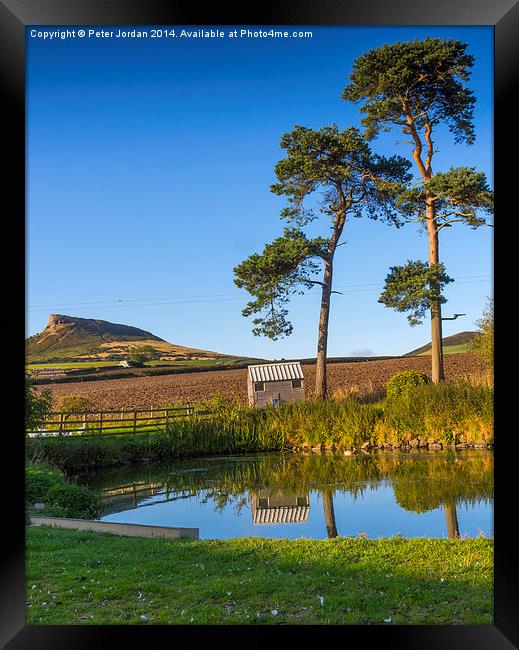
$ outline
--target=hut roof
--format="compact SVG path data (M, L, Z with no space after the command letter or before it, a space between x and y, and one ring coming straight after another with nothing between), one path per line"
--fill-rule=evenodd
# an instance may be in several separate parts
M253 524L259 524L288 523L294 523L307 521L309 513L310 505L304 506L283 506L263 508L256 508L253 512Z
M248 366L249 375L252 381L256 382L263 381L278 381L294 379L304 379L300 362L285 362L281 363L265 364Z

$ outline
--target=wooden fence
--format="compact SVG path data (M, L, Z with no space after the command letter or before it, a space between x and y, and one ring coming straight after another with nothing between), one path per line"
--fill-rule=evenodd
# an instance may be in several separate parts
M211 415L210 411L197 410L190 404L181 407L140 409L132 410L82 411L66 413L62 412L50 412L41 428L27 431L29 437L39 437L73 435L79 435L83 436L104 434L113 435L124 435L130 433L136 434L138 431L158 429L164 429L170 421L176 418L192 417L195 413L199 416Z

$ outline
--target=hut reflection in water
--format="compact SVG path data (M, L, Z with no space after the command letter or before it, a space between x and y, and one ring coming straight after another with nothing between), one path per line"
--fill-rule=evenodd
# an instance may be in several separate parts
M310 509L310 498L308 493L304 495L286 495L282 492L278 490L273 491L268 489L250 492L250 498L252 518L253 524L300 523L307 521Z

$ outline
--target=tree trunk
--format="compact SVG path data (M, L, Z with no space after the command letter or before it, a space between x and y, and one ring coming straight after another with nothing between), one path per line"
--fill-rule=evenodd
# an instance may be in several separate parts
M333 497L331 491L327 490L322 492L323 507L328 538L333 538L338 536L335 519L333 500Z
M444 504L448 536L450 538L459 538L459 527L457 517L455 501L453 501Z
M434 149L432 138L432 128L428 114L425 115L425 137L427 144L427 155L425 165L422 159L422 144L416 128L414 120L410 112L409 104L405 103L403 108L409 127L409 131L413 138L415 145L413 157L420 173L425 183L429 182L433 174L431 165ZM432 382L437 383L444 381L444 373L442 339L441 301L436 301L430 306L431 320L431 368ZM432 266L439 263L438 233L436 227L434 202L431 196L426 195L426 224L429 242L429 265Z
M316 363L316 376L315 395L316 399L325 399L327 395L327 370L326 365L328 332L330 301L332 286L333 264L333 249L325 260L322 294L320 313L318 335L318 341Z
M445 378L444 371L442 336L441 302L438 300L431 303L430 311L431 317L431 367L432 381L435 383L443 382ZM426 201L426 222L429 241L429 266L431 267L439 263L439 246L438 233L436 228L434 204L428 199Z

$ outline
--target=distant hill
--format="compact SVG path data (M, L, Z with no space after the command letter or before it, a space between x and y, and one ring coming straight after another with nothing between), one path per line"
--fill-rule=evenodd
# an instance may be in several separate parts
M443 346L444 354L458 353L468 351L469 344L477 333L473 331L465 331L443 338ZM431 343L428 344L403 355L405 357L431 354Z
M116 360L127 358L129 348L149 345L159 352L162 359L193 361L191 360L218 359L232 361L237 358L231 355L224 355L210 351L191 348L172 344L147 331L131 326L95 319L80 318L58 314L51 314L47 325L43 331L26 339L26 363L69 361Z

